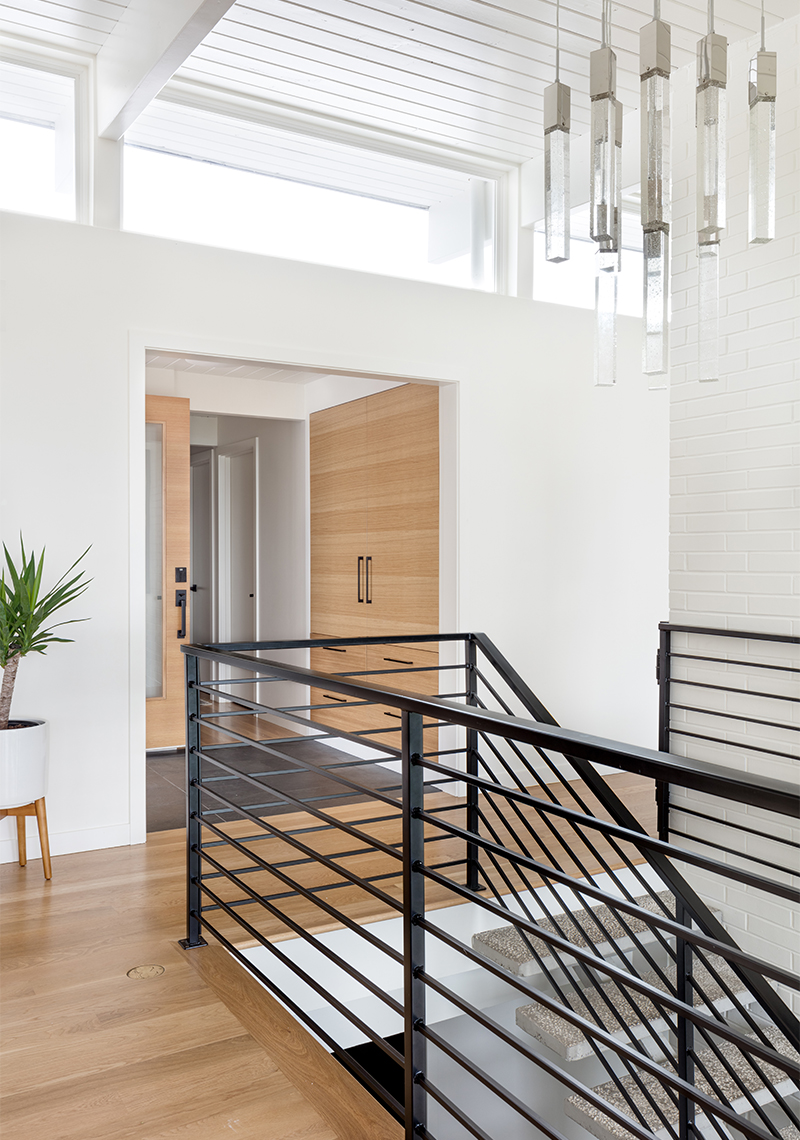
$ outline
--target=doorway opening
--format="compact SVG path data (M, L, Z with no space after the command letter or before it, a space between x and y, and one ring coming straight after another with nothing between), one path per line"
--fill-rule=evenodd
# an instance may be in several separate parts
M186 643L302 639L310 635L310 540L309 419L314 413L408 384L406 380L350 375L264 363L163 352L147 352L146 385L147 395L189 401L190 438L186 456L190 542L188 560ZM176 734L147 747L147 832L185 826L183 718ZM442 515L444 623L454 628L455 575L452 554L455 549L455 385L442 386ZM171 628L165 630L165 640L180 642ZM179 643L170 647L183 661ZM173 570L164 568L165 583ZM148 643L148 661L155 655Z

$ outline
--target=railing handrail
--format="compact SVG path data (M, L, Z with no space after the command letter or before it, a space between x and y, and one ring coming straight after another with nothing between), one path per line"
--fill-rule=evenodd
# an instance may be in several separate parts
M433 718L445 713L450 722L479 732L483 731L592 762L601 763L659 781L664 781L789 816L800 816L800 800L797 789L790 783L756 776L700 761L569 730L546 721L532 721L439 698L422 696L398 689L274 660L254 658L246 654L277 649L310 647L329 644L334 640L339 644L384 644L390 639L384 638L321 639L274 642L187 644L180 646L183 653L295 682L324 687L356 698L368 695L371 701ZM480 634L426 636L427 641L477 639L483 646L488 643ZM422 637L401 639L407 643Z
M693 626L668 622L660 622L658 626L660 631L679 632L712 636L720 636L761 641L800 645L800 636L769 633L759 633L748 631L721 629L710 627ZM758 667L756 662L753 667Z

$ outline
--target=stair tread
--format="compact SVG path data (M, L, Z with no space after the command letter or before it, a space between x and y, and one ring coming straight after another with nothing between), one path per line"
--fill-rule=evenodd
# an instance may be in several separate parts
M554 1048L569 1060L575 1060L592 1052L588 1039L579 1028L539 1003L534 1002L519 1007L516 1013L516 1024L526 1032ZM632 1028L641 1025L642 1018L623 991L615 982L609 981L599 986L624 1024ZM701 962L695 961L692 973L709 1001L716 1003L727 996L723 987ZM708 958L722 980L734 994L740 995L745 989L740 979L721 957L713 955ZM643 995L634 993L634 999L648 1022L656 1022L663 1016L651 1001ZM621 1034L605 1002L596 997L591 1003L611 1025L611 1032ZM565 995L571 1009L585 1018L590 1016L578 993L572 992ZM664 989L662 981L654 971L641 973L641 979L658 989ZM664 972L674 985L676 970L673 962ZM695 990L693 994L695 1006L704 1005L704 998Z
M629 1137L629 1131L575 1093L566 1102L568 1115L582 1123L579 1117L583 1117L610 1136ZM698 1056L730 1104L743 1095L711 1050L707 1048L699 1051ZM741 1066L741 1055L736 1047L719 1039L717 1045L749 1092L756 1093L765 1087L761 1079L749 1065ZM678 1107L671 1098L666 1087L654 1076L640 1072L641 1081L672 1126L678 1122ZM663 1125L630 1075L620 1078L622 1084L652 1130L657 1133ZM630 1110L616 1082L610 1081L593 1090L620 1111L630 1115ZM774 1050L796 1059L800 1058L796 1050L786 1046L785 1039L777 1028L771 1027L764 1030ZM759 1062L766 1076L774 1085L787 1079L786 1074L770 1064ZM698 1067L695 1082L697 1089L717 1100L717 1094ZM570 1109L578 1113L574 1116Z
M512 972L518 973L537 960L515 926L509 925L473 934L472 948L503 965ZM593 909L582 909L574 912L574 916L595 945L607 943L609 935L616 940L627 937L627 933L616 914L606 904ZM587 940L572 920L572 915L558 916L559 924L569 942L579 947L587 947ZM652 895L635 898L636 905L653 913L664 913ZM645 920L625 915L625 921L632 933L641 933L649 929ZM550 948L541 940L532 935L526 935L541 957L550 955ZM658 896L665 904L670 915L674 917L674 898L670 892L664 891ZM556 933L556 926L550 919L542 918L537 923L546 931ZM604 929L598 924L598 918Z

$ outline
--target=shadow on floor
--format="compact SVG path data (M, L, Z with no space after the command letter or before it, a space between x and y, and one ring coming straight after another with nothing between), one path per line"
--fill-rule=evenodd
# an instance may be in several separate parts
M224 774L207 763L202 776L214 778L211 786L232 802L262 816L302 810L302 805L295 802L290 796L321 808L365 801L368 797L342 785L322 770L323 766L353 763L355 758L326 745L302 738L280 747L287 758L293 756L315 765L315 769L293 768L291 763L247 745L224 749L224 761L246 775L269 774L278 794L265 793L242 780ZM153 832L185 827L185 763L183 753L150 753L147 758L147 831ZM366 790L379 790L394 799L400 799L400 774L376 764L363 762L353 767L333 769L333 774L339 774ZM212 812L213 796L206 794L204 805L212 822L241 817L229 808Z

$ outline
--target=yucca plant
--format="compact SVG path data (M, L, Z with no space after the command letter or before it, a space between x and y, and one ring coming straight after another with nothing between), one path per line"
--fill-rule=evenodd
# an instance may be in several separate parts
M45 551L38 556L32 551L27 554L20 534L21 557L17 566L4 543L5 564L0 577L0 665L3 669L2 686L0 690L0 730L8 729L11 704L20 660L31 652L45 653L49 644L70 642L74 639L54 635L53 631L63 626L88 619L72 619L47 625L53 615L81 595L90 585L83 570L71 578L69 576L87 554L89 548L77 559L47 593L41 593Z

